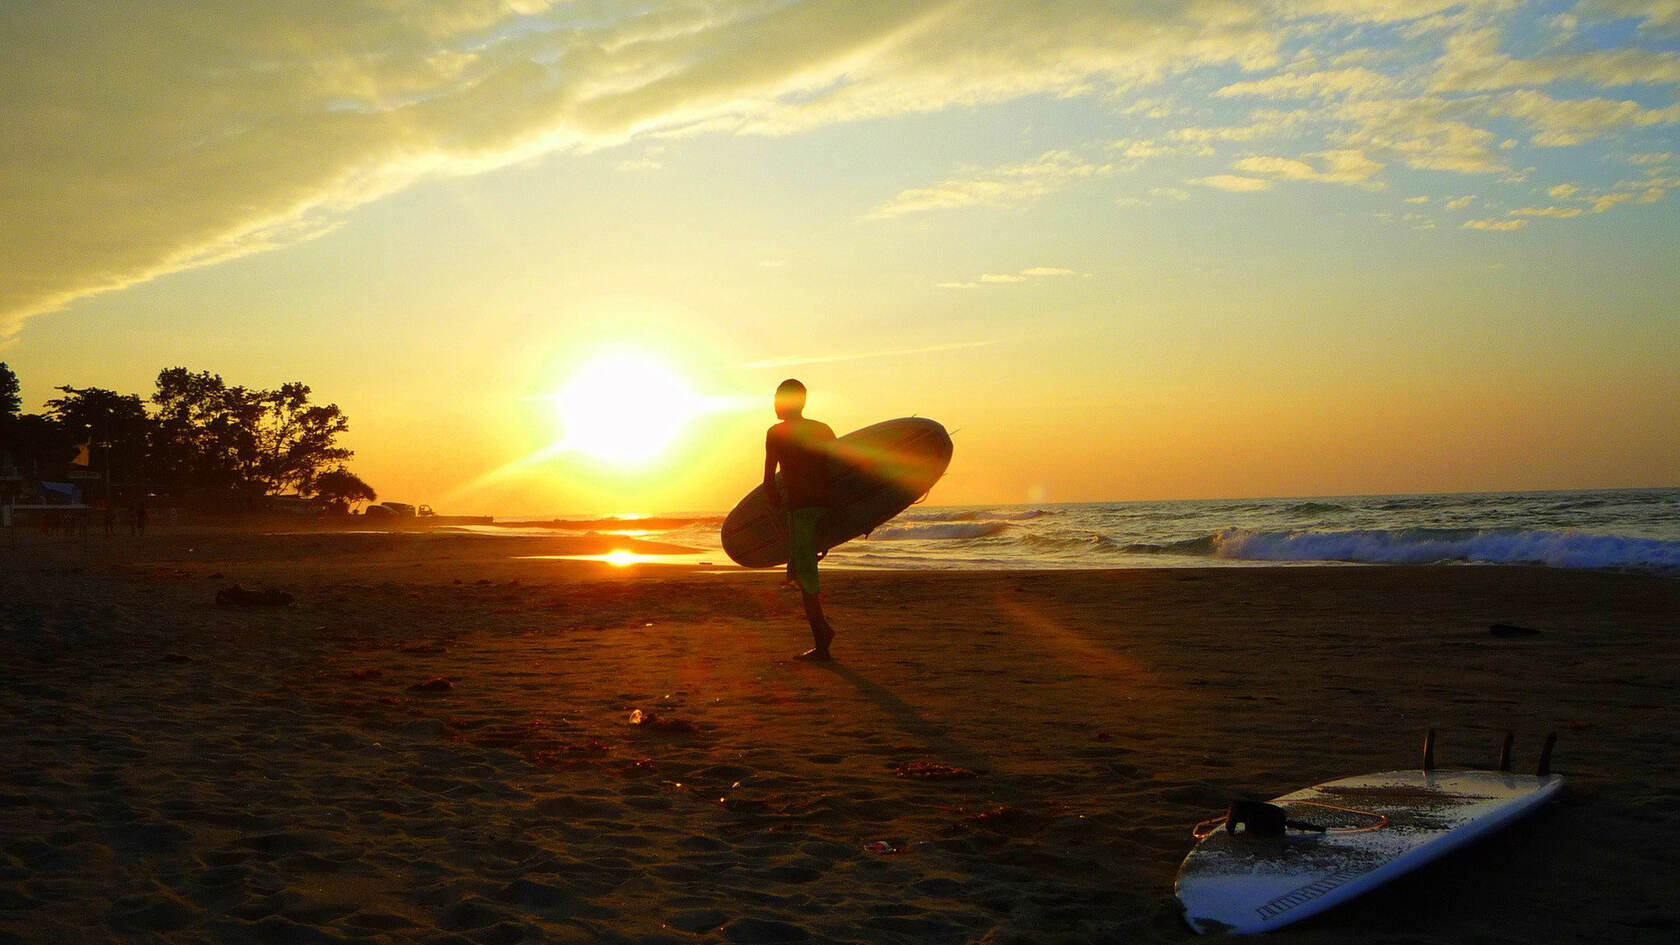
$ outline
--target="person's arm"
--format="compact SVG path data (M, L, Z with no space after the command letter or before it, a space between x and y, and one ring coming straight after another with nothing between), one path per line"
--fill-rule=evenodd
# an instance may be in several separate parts
M781 498L775 478L777 464L772 435L767 433L765 448L765 459L763 479L766 497L772 508L779 508L781 504Z

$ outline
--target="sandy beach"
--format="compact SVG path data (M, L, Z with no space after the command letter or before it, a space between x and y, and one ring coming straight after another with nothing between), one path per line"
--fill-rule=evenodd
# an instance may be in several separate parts
M1285 934L1288 942L1672 942L1680 931L1680 580L1517 567L1302 567L990 573L826 572L825 604L840 633L832 666L791 661L808 643L797 599L773 573L528 558L605 551L594 538L514 539L426 533L279 535L167 531L142 538L0 538L0 753L0 942L1186 942L1171 886L1192 826L1238 796L1268 797L1335 776L1416 765L1424 730L1437 727L1442 766L1492 766L1505 728L1517 732L1517 766L1530 767L1548 730L1560 733L1555 767L1571 779L1563 800L1517 828ZM218 607L216 592L233 585L289 592L285 607ZM1489 634L1496 622L1541 630L1531 637Z

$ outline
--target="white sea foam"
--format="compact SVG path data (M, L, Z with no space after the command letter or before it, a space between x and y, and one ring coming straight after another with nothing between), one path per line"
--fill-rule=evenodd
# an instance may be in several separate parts
M1228 529L1220 532L1211 549L1216 557L1264 561L1326 561L1403 564L1462 562L1502 564L1540 564L1566 568L1680 570L1680 542L1613 535L1600 535L1561 531L1501 530L1458 532L1428 529L1267 532Z
M997 506L913 507L863 540L842 544L824 561L827 566L926 568L1081 568L1266 565L1319 561L1383 564L1478 563L1543 565L1565 568L1635 570L1680 577L1680 488L1534 493L1203 500ZM478 534L551 536L559 531L638 527L651 539L672 541L721 554L716 514L622 521L597 519L520 520L533 528L472 527Z

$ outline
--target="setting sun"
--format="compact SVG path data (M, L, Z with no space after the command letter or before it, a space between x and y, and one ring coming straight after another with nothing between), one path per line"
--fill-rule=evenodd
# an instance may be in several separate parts
M639 353L619 353L599 356L580 369L553 398L562 429L558 448L618 466L641 466L663 453L697 415L707 410L705 400L694 393L683 379L657 358Z

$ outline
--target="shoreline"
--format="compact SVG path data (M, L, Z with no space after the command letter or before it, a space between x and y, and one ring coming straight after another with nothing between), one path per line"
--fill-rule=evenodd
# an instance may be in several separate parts
M1170 890L1191 826L1237 795L1271 796L1338 775L1414 766L1424 728L1439 727L1441 765L1493 765L1503 729L1516 729L1519 771L1554 728L1566 796L1532 821L1288 933L1301 942L1668 941L1678 924L1670 896L1680 871L1664 839L1680 828L1679 583L1667 578L1521 567L1329 566L1073 571L825 571L826 606L840 631L831 668L790 661L807 642L797 600L766 573L506 558L504 545L550 539L391 535L261 536L198 532L116 540L97 554L71 544L1 545L0 706L13 721L0 742L12 764L0 777L0 941L216 940L737 942L748 941L1187 941ZM296 602L274 609L216 607L214 591L234 583L291 592ZM1494 622L1540 629L1525 639L1490 635Z

